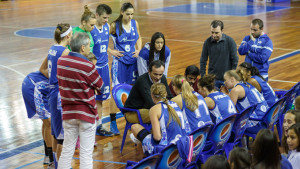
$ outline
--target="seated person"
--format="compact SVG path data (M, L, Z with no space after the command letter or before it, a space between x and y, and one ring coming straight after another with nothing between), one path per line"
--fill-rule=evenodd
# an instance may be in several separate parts
M190 85L191 87L192 85L193 90L197 92L198 92L198 86L197 88L198 78L199 74L200 76L199 68L193 65L191 65L187 67L185 71L185 75L184 73L185 78ZM171 92L173 96L176 96L177 95L174 91L173 87L172 82L170 82L169 87Z
M236 109L232 101L229 96L215 89L215 80L216 76L211 74L207 74L202 77L199 81L198 85L199 91L200 94L205 97L204 99L207 105L214 123L216 124L220 122L222 120L232 115L233 114L237 114Z
M249 83L253 85L263 96L264 98L267 102L269 107L271 107L277 100L275 93L272 88L268 83L260 74L258 69L250 64L251 63L243 62L238 66L236 70L244 73L245 75L245 80Z
M146 43L142 49L141 50L137 59L137 64L139 77L148 71L148 67L151 62L155 60L160 60L164 62L165 63L165 67L164 74L167 78L168 69L171 57L171 52L169 48L165 45L165 38L163 34L159 32L157 32L152 35L151 42Z
M265 100L261 93L253 86L247 82L246 82L244 77L246 77L241 73L243 72L236 72L235 70L231 70L226 72L225 71L224 78L226 87L231 90L229 94L230 97L239 112L241 112L248 107L252 105L256 105L256 108L250 116L252 118L262 118L265 114L268 108L269 108L266 101ZM249 120L247 126L246 132L256 134L261 128L265 128L261 122Z
M211 124L212 122L211 117L210 119L209 111L203 97L198 93L192 90L191 86L189 84L183 75L177 75L173 78L172 82L173 88L177 96L172 99L171 101L175 102L180 108L182 110L183 114L187 119L186 124L185 124L187 131L186 129L187 134L189 134L193 131L207 124Z
M156 83L151 86L151 96L155 105L150 109L149 113L151 121L152 127L152 134L145 129L139 124L132 124L131 130L134 135L142 144L143 150L145 154L153 154L158 152L154 152L156 146L166 146L172 143L176 143L179 138L186 135L184 127L184 122L183 115L180 109L176 103L167 100L166 96L167 96L166 86L161 83Z
M134 84L126 101L124 107L136 109L139 109L140 113L142 117L142 121L145 123L150 123L149 113L149 109L153 106L155 105L151 97L150 89L153 83L161 83L165 85L166 87L167 94L167 98L170 99L172 98L172 95L169 90L166 78L163 74L164 70L164 64L161 60L157 60L152 62L151 62L149 66L149 71L138 78L135 84ZM133 123L139 123L138 117L136 113L137 112L127 112L126 111L125 116L128 122Z

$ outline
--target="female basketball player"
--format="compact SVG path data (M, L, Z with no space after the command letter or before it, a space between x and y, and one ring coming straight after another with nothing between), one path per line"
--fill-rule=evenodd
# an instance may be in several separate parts
M171 101L175 102L181 109L183 113L187 118L187 120L185 126L187 134L189 134L193 131L207 124L211 124L212 122L207 106L203 97L198 93L192 90L191 86L189 84L185 79L183 75L177 75L173 78L172 82L173 88L177 96L172 99Z
M49 101L51 116L51 130L54 137L53 144L53 148L54 156L57 152L57 157L54 161L59 159L61 151L62 151L63 135L62 118L62 114L61 101L59 92L58 81L57 72L57 62L59 57L64 55L68 55L70 51L65 47L70 44L70 40L72 36L72 28L69 24L65 23L60 23L62 24L58 24L55 30L54 37L56 44L52 46L49 50L48 55L44 61L41 67L41 72L45 72L45 69L48 69L49 84L51 85L49 96Z
M120 51L118 54L113 56L112 69L112 87L120 83L134 84L137 78L137 58L141 49L142 44L142 40L140 35L138 22L133 19L134 9L133 5L130 3L124 3L121 8L120 14L118 18L111 24L110 32L114 41L114 46L115 50Z
M255 118L262 118L265 114L268 108L269 108L266 101L265 100L261 93L254 87L250 84L246 82L246 80L245 75L240 72L236 72L235 70L232 70L225 72L224 77L226 87L231 90L229 94L230 97L239 112L241 112L246 108L252 105L256 105L256 109L254 111L250 116L250 117ZM265 128L261 122L255 121L250 120L249 122L248 120L248 127L246 130L247 132L256 134L261 128Z
M178 137L187 135L184 129L184 122L183 115L180 109L176 103L167 100L166 96L167 96L166 88L164 84L160 83L156 83L151 86L151 95L153 100L156 105L151 108L149 112L151 122L152 126L152 134L145 129L139 124L132 125L131 129L134 135L142 144L144 153L149 154L153 154L154 147L159 145L162 146L166 146L177 141Z
M165 67L164 74L167 78L168 69L171 57L171 52L169 48L165 45L165 38L163 34L159 32L157 32L152 35L151 42L146 43L142 49L139 54L139 58L138 56L137 61L138 72L139 76L140 76L145 73L148 72L148 67L150 63L154 60L160 60L164 62L165 63Z
M269 107L270 107L276 102L277 98L272 88L268 83L260 74L258 69L250 64L251 63L243 62L237 67L237 71L239 71L243 73L241 74L245 74L246 81L254 86L264 97L267 102Z
M46 155L44 159L44 164L48 164L52 162L53 162L52 143L51 129L51 125L50 116L51 116L48 104L48 100L49 90L50 86L48 82L48 78L41 73L40 71L36 71L31 73L27 75L22 84L22 93L27 112L29 120L30 119L41 119L43 123L42 128L42 134L44 141L45 149L45 153Z
M215 86L215 78L216 76L211 74L207 74L209 75L206 75L200 79L198 84L199 92L201 95L205 97L204 99L210 112L213 116L211 116L215 124L228 117L236 113L236 109L232 101L229 96L221 92L216 90L214 84Z
M84 13L83 13L81 18L81 22L80 26L74 28L73 30L73 34L75 34L77 32L84 32L88 34L91 42L90 45L90 50L91 54L93 52L94 42L92 36L90 32L94 29L94 27L96 24L96 17L94 13L90 11L90 10L86 4L84 7Z

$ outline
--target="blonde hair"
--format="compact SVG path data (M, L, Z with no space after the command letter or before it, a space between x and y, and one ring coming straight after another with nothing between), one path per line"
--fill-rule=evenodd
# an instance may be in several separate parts
M247 82L249 78L247 74L247 70L246 72L245 68L240 68L242 69L236 70L236 72L239 76L242 82L243 81L245 84Z
M188 109L194 112L198 107L198 100L197 96L192 93L192 91L191 87L184 77L183 75L177 75L173 78L172 83L172 84L182 92L182 96Z
M168 101L166 97L167 95L167 93L165 85L162 83L154 83L151 87L151 93L155 98L164 102L167 106L169 114L169 119L167 125L168 128L170 121L171 123L171 116L180 126L181 128L181 123L176 111L175 110L172 106L168 104Z
M229 70L224 73L230 77L232 77L238 81L241 81L241 77L239 76L235 70Z
M59 44L65 37L61 37L61 34L65 33L70 27L70 24L66 23L61 23L59 24L58 24L55 30L54 36L54 40Z
M94 13L92 12L91 11L88 7L86 4L84 7L84 13L82 15L81 20L81 24L83 21L88 22L90 18L96 19L96 17Z

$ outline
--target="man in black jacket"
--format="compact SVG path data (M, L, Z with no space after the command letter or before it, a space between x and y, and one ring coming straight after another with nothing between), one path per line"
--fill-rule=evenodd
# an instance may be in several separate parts
M218 20L214 20L211 24L211 33L212 35L208 38L205 41L203 46L202 53L200 61L200 73L202 78L206 73L206 67L208 58L209 58L208 71L209 74L212 74L216 75L216 82L215 87L220 88L223 84L224 86L224 79L223 77L225 72L229 70L236 69L238 63L237 48L235 41L229 36L223 33L223 31L224 25L222 21Z
M172 95L168 86L166 78L163 74L165 68L164 66L164 62L163 62L159 60L155 60L149 64L149 72L145 73L139 77L138 78L135 84L134 84L126 101L124 107L136 109L139 109L142 119L144 123L150 123L149 113L149 109L153 106L154 106L154 103L151 96L150 89L153 83L161 83L165 84L167 91L168 95L167 98L170 99L172 98ZM139 123L139 121L136 112L126 112L125 115L128 122L133 123Z

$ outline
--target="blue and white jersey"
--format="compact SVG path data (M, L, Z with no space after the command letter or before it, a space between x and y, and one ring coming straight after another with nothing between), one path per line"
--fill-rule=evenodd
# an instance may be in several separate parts
M255 118L262 118L265 114L268 108L269 108L267 103L263 96L255 87L248 83L239 82L239 83L234 86L240 85L244 88L245 92L245 97L237 100L236 107L239 112L241 112L246 108L252 105L257 105L255 110L254 111L250 116L250 117Z
M116 22L115 24L116 34L112 34L112 38L114 43L114 49L118 50L119 51L124 51L123 55L125 56L119 58L118 60L124 63L125 64L135 64L137 59L133 57L133 53L135 50L135 45L139 37L139 36L136 25L136 21L132 19L130 23L130 30L126 30L123 26L123 31L121 35L120 36L119 27L119 22Z
M211 93L206 97L209 97L214 100L215 104L215 106L213 109L209 109L210 113L213 115L212 118L215 123L216 124L220 122L222 120L232 115L237 113L236 109L233 102L232 101L229 96L221 92L217 91L212 93Z
M168 127L169 116L170 116L166 103L160 102L161 106L161 110L162 110L160 119L159 120L161 132L162 137L159 143L161 145L167 145L171 143L175 143L179 138L186 135L185 128L186 128L186 124L184 118L184 116L182 112L176 103L172 102L173 101L168 101L168 104L172 106L175 110L176 111L181 123L181 128L180 126L172 117Z
M256 79L256 80L259 84L261 87L261 92L264 98L267 102L268 106L271 107L277 100L277 98L274 91L270 85L265 81L258 76L252 76L252 78Z
M97 28L96 25L95 25L93 30L90 32L92 36L94 43L93 52L97 59L97 61L96 66L101 67L102 67L107 64L108 64L108 57L107 50L109 42L109 27L107 22L106 24L101 27L101 29Z
M57 85L58 83L57 76L56 78L57 72L57 62L59 58L62 54L66 48L60 45L54 45L49 49L48 54L48 67L49 83L51 85Z
M141 50L137 59L137 64L139 76L140 76L145 73L148 72L149 61L150 43L151 42L147 42ZM165 45L165 58L164 63L165 61L165 67L164 74L167 78L168 69L171 57L171 52L169 48ZM160 54L160 52L154 52L154 60L159 60Z
M209 112L208 108L204 99L199 93L193 91L193 94L197 96L198 102L198 110L197 108L194 112L187 108L186 104L183 98L182 99L182 106L183 104L182 110L183 114L185 114L188 120L191 130L192 131L193 131L199 128L208 124L211 124L212 122ZM190 131L189 133L186 134L190 134Z

